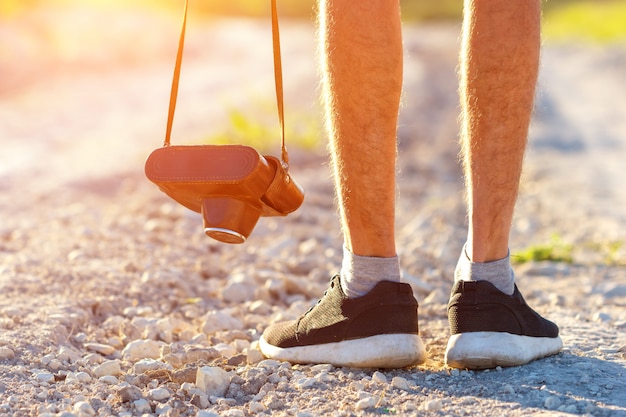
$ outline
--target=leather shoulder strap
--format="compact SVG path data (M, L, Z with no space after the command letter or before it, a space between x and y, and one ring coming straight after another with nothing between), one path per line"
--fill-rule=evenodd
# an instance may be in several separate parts
M272 32L275 84L279 120L281 136L281 161L285 169L288 169L288 155L285 142L284 109L282 66L280 44L280 40L276 0L271 0L271 10ZM180 76L184 46L188 9L188 0L185 1L182 24L177 53L171 90L165 139L163 146L169 146L171 141L171 134L176 106Z

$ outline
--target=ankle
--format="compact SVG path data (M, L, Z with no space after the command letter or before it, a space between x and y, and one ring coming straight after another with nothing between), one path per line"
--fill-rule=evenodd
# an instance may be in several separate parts
M493 284L499 290L506 294L510 295L514 294L515 276L510 264L510 257L507 249L507 255L503 258L487 262L473 262L464 247L456 267L454 277L455 281L487 281Z
M373 257L354 255L344 244L343 253L343 257L340 282L343 292L350 298L355 298L363 296L373 289L376 284L381 281L387 281L400 282L400 270L398 257Z

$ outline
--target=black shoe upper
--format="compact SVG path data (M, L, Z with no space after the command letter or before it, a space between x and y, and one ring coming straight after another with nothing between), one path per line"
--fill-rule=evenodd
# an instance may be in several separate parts
M362 338L384 334L418 334L417 302L414 297L410 285L403 283L381 281L366 295L354 299L348 298L342 291L338 274L331 279L330 288L326 291L323 298L298 320L274 324L264 331L263 338L271 345L283 348L322 344Z
M541 316L529 307L516 286L513 295L508 295L501 292L492 283L485 281L459 281L454 284L448 307L448 317L451 334L485 331L490 332L505 332L518 335L555 338L560 333L557 325Z

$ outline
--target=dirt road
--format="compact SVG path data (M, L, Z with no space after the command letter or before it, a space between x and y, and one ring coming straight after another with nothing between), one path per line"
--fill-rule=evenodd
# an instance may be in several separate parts
M308 193L303 208L286 219L263 219L244 246L223 246L202 236L199 217L172 203L143 177L143 161L151 149L160 145L163 134L177 22L160 16L125 15L92 54L41 55L11 43L23 66L17 68L12 60L3 61L0 101L0 218L0 415L26 416L155 415L175 416L320 415L564 416L569 415L626 416L626 247L626 189L622 183L626 171L626 46L547 45L544 49L536 113L511 245L514 252L539 244L570 246L573 262L531 262L517 267L518 284L531 304L560 325L565 348L561 354L522 367L473 372L446 369L441 362L448 333L444 309L456 259L464 240L465 219L460 175L456 157L457 107L455 70L458 28L451 26L406 27L405 93L399 131L398 247L405 279L412 284L420 304L420 328L429 352L429 362L416 368L390 371L343 369L326 366L294 366L263 360L255 346L262 331L271 322L297 316L319 297L340 264L341 244L324 153L293 149L293 174ZM227 128L229 113L236 107L273 121L273 91L268 22L224 21L191 26L174 137L174 142L197 142ZM283 24L287 109L296 115L318 113L313 28L308 23ZM222 368L225 391L206 391L195 382L200 367ZM106 30L92 14L90 19L71 21ZM22 28L4 26L1 39L11 39L9 29L24 35Z

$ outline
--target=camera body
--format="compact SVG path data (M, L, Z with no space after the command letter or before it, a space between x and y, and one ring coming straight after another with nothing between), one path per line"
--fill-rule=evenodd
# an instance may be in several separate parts
M241 243L245 242L261 216L285 216L300 207L304 198L303 190L291 177L279 159L272 156L264 156L252 147L241 145L199 145L195 146L165 146L152 151L145 164L145 173L148 179L157 185L159 189L179 203L191 210L202 214L204 230L206 235L224 243Z

